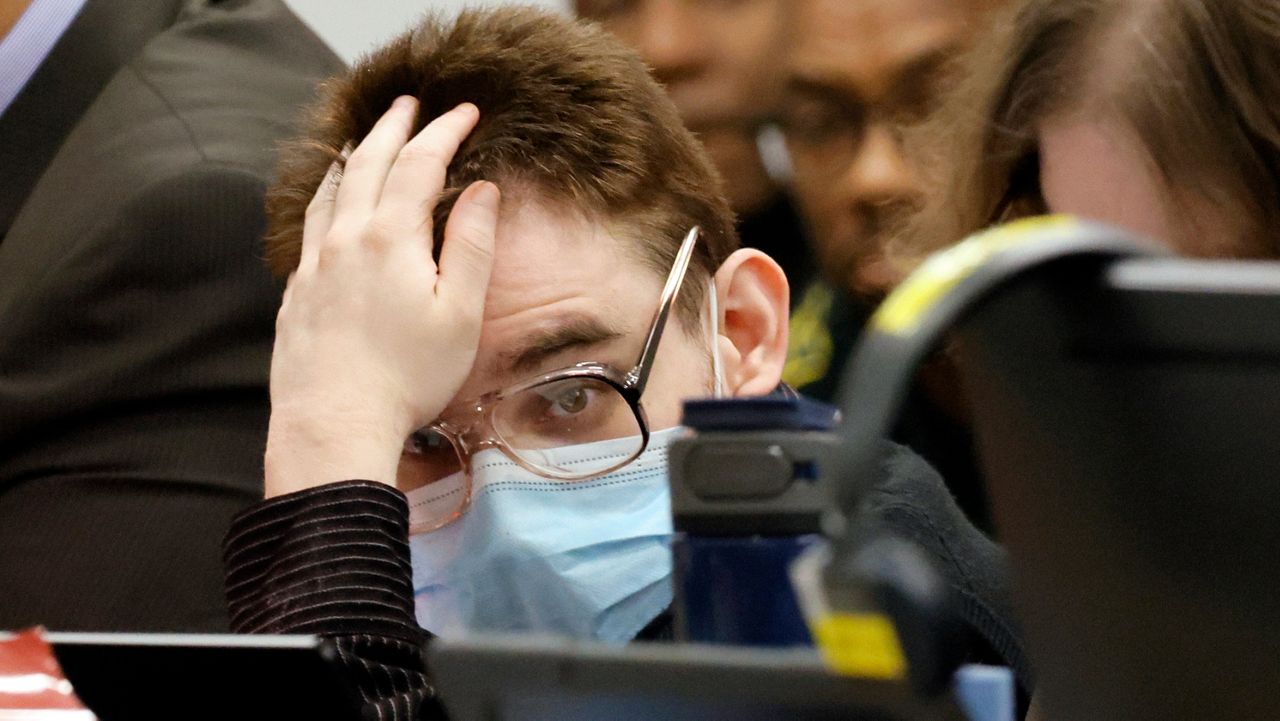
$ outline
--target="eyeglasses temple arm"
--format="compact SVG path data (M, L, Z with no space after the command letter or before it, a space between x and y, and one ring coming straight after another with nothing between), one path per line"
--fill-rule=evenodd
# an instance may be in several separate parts
M670 312L684 280L700 230L699 226L693 226L685 237L678 252L660 298L660 302L651 325L648 336L635 366L627 375L626 380L627 385L639 392L643 392Z

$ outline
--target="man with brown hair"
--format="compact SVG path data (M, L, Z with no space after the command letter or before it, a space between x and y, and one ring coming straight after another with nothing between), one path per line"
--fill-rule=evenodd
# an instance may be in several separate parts
M371 56L330 85L306 137L285 151L281 180L270 194L270 248L276 271L293 274L280 312L272 372L272 410L265 462L267 501L238 517L226 540L227 590L234 625L239 631L316 633L336 637L374 712L382 718L419 718L434 695L420 658L424 630L447 636L475 630L540 631L616 643L669 636L671 522L665 450L678 429L682 399L713 394L759 396L777 391L787 343L787 281L775 263L757 250L740 249L711 164L638 58L592 26L529 10L464 12L452 26L430 20ZM968 527L929 466L902 449L890 448L872 509L887 525L927 545L948 578L984 613L1005 616L1001 552ZM1016 638L987 640L1016 653Z

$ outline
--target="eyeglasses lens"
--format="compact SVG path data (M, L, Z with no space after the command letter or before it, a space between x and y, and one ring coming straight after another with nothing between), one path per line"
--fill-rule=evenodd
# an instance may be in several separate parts
M420 430L406 442L406 453L402 455L398 474L400 482L411 488L427 486L429 491L425 498L416 500L411 515L413 522L411 532L418 533L433 530L449 523L461 514L466 504L467 479L463 473L459 455L449 438L434 430Z
M493 428L511 451L524 462L558 478L569 480L587 477L614 469L634 459L643 448L642 429L635 411L615 386L599 378L587 377L569 377L537 385L503 399L494 409ZM564 447L612 441L598 453L574 453L570 459L552 451Z

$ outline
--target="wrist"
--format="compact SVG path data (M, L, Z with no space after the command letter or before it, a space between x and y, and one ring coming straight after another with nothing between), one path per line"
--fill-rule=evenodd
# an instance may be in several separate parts
M351 417L326 418L273 410L270 421L264 463L265 495L269 498L326 484L350 480L369 480L394 485L400 456L407 431L402 433L395 425L382 418L374 420Z

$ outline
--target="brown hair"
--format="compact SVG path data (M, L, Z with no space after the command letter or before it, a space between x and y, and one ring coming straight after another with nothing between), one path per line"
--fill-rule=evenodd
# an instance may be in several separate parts
M305 210L330 165L348 143L357 144L398 95L412 95L421 102L417 128L464 101L480 109L480 121L449 164L445 190L434 212L435 248L438 253L446 217L461 191L476 180L485 179L532 191L539 200L562 203L609 227L636 249L636 258L664 277L687 230L695 224L703 228L679 307L686 322L696 318L708 277L738 245L733 216L722 193L718 176L700 145L681 123L674 107L637 56L596 26L529 8L463 11L452 24L429 16L420 25L358 61L348 72L327 82L304 137L283 147L278 180L267 194L267 249L269 266L280 276L293 271L299 260Z
M1021 0L997 20L990 38L975 47L960 81L937 114L911 134L922 166L935 169L925 206L893 244L893 255L906 268L929 254L995 222L1046 211L1039 183L1038 125L1054 114L1088 107L1089 112L1118 120L1136 138L1152 169L1171 193L1166 199L1171 214L1184 213L1177 199L1193 192L1238 221L1244 237L1231 242L1268 256L1280 253L1280 10L1271 0ZM1104 61L1112 78L1100 88L1088 84ZM1200 247L1200 254L1229 254L1220 241L1216 247ZM1081 97L1101 90L1101 99Z

